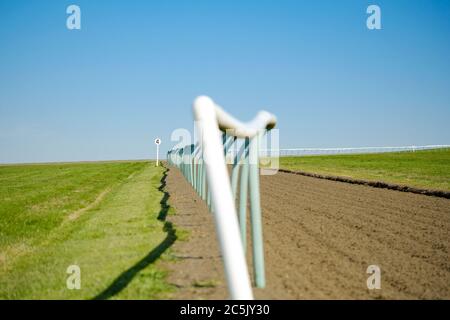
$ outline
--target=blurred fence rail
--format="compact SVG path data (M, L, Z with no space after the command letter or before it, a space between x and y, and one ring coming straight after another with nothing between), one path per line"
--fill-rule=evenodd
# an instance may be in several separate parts
M259 144L261 138L276 125L276 116L261 110L251 122L243 123L233 117L215 103L210 97L201 96L196 98L193 104L194 117L198 133L197 141L192 144L179 145L169 150L167 156L168 164L178 168L197 193L206 203L210 211L214 215L216 230L223 259L228 288L232 299L253 299L253 294L245 254L247 243L247 226L251 231L251 239L253 272L255 285L260 288L265 288L265 271L259 181ZM226 158L230 151L235 151L228 163L232 164L231 177L229 175ZM249 207L250 220L247 224L247 207ZM239 205L237 211L237 201Z

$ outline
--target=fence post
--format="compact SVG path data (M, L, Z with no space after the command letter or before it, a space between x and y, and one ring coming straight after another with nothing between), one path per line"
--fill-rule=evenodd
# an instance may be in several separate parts
M264 253L263 245L260 201L259 186L259 169L258 146L258 135L250 139L249 156L250 165L249 169L250 193L250 204L252 240L254 273L256 286L260 288L265 287Z
M241 235L242 240L244 249L244 252L246 252L246 240L247 234L246 230L247 226L246 218L247 212L247 195L249 176L249 156L248 152L249 144L249 138L245 138L244 146L243 147L244 151L243 156L243 161L240 180L239 213L239 219Z
M233 198L236 200L237 190L238 180L239 176L240 162L242 153L239 151L238 153L237 151L233 161L232 173L230 174L232 175L231 182ZM236 137L234 140L236 141Z

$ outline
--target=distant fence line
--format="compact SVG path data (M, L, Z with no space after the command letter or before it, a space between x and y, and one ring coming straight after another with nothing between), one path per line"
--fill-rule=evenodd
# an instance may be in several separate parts
M435 149L450 148L450 145L429 145L425 146L411 146L389 147L365 147L343 148L297 148L275 149L260 149L260 156L264 157L277 155L282 156L296 156L319 155L353 154L380 153L396 152L400 152L405 151L413 152L421 150L430 150Z

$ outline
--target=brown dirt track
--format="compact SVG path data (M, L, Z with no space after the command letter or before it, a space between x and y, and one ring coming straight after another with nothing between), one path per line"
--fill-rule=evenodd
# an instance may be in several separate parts
M326 180L280 172L273 176L261 176L261 195L264 230L267 288L254 290L256 298L269 299L450 299L450 200L441 198ZM173 298L208 299L226 299L227 294L220 256L214 230L213 217L178 170L172 167L168 173L166 192L170 195L169 204L175 207L176 213L171 219L175 226L190 232L189 240L175 242L174 253L179 259L177 263L166 263L171 270L169 280L179 288ZM371 263L381 267L381 290L368 290L366 286L366 269Z

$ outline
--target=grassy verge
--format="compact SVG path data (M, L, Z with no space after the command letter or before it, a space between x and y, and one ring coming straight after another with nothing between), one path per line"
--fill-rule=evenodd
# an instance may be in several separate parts
M450 149L441 149L437 150L375 154L345 155L315 156L289 157L280 157L280 167L285 169L302 171L361 179L394 183L424 188L443 190L450 191Z
M170 223L164 221L169 209L161 185L164 169L145 162L119 162L117 163L73 164L34 166L0 166L0 222L1 227L0 248L0 298L7 299L141 299L164 298L174 289L165 281L165 272L154 263L167 254L167 250L176 239L176 232ZM70 265L78 265L81 271L81 290L68 290L66 283L69 276L66 271Z

